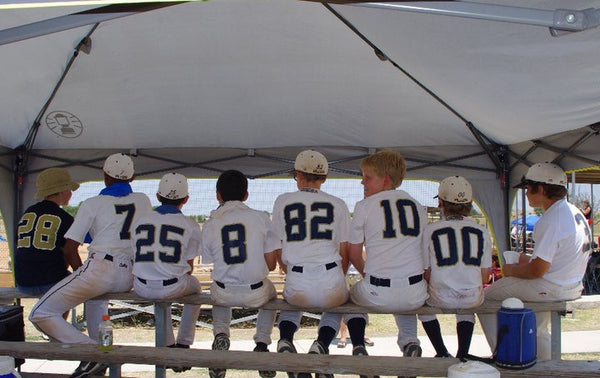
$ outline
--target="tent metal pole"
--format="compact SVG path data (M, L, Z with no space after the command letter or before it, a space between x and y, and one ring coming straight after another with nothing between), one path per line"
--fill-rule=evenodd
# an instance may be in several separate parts
M111 5L53 18L11 28L0 30L0 45L12 43L32 38L85 26L95 24L114 19L134 15L140 13L183 3L184 2L169 2L167 3L133 4L121 4Z
M445 2L410 4L369 3L361 4L351 4L357 6L411 12L423 13L493 21L541 26L550 28L552 35L556 36L564 32L574 32L596 27L600 24L600 10L593 8L582 10L561 9L551 10L539 9L461 1Z

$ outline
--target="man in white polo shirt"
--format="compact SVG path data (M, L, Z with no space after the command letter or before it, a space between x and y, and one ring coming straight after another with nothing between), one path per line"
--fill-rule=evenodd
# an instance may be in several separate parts
M535 244L532 257L522 254L517 264L503 264L503 278L497 281L484 291L487 299L503 300L512 296L525 301L539 302L569 300L579 297L582 291L582 281L591 249L591 235L586 219L578 208L566 201L567 189L567 178L563 170L555 164L547 163L538 163L530 167L526 175L516 187L525 189L530 206L537 208L541 208L545 211L534 227L533 238ZM537 331L537 360L547 360L551 358L549 326L550 322L550 312L536 313ZM496 347L497 322L495 314L478 315L492 352Z

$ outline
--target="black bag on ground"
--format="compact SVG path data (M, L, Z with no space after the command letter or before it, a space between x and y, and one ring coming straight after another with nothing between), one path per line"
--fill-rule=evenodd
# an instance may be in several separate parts
M0 340L5 341L25 341L23 310L23 306L13 305L0 305ZM18 367L25 362L25 360L15 358L15 367Z

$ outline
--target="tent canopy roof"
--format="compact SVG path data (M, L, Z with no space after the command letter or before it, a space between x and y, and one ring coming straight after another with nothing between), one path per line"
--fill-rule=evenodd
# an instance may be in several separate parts
M20 174L34 173L53 165L75 166L73 176L79 180L97 179L103 157L115 151L135 153L138 172L150 178L175 169L191 177L215 176L224 169L236 167L255 177L285 174L298 151L310 147L321 149L331 161L335 176L357 175L360 158L380 148L396 148L408 158L410 178L441 179L452 174L462 174L472 181L489 216L506 225L504 189L534 161L555 161L568 170L599 164L598 125L600 118L600 28L553 37L547 27L378 9L354 4L325 4L295 0L230 0L186 3L134 14L135 7L115 8L65 7L1 11L0 50L4 69L0 125L3 177L9 182L15 167ZM600 0L479 0L479 3L533 8L543 10L600 8ZM23 199L30 202L33 179L25 177ZM6 198L4 214L15 198ZM469 3L449 2L451 7Z

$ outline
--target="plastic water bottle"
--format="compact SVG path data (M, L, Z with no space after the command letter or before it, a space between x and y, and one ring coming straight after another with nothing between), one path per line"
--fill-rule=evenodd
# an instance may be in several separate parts
M14 358L9 356L0 356L0 378L21 378L20 374L16 371Z
M109 315L106 314L102 316L102 320L99 326L99 349L103 351L109 351L113 349L113 327Z

